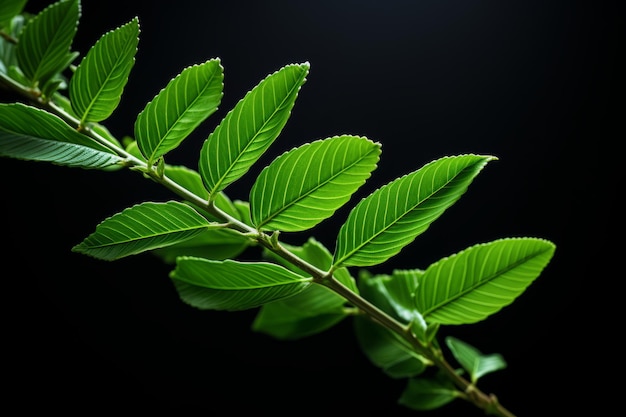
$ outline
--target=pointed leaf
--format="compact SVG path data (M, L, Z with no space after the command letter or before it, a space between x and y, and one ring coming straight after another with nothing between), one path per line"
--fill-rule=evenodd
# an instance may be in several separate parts
M380 264L395 255L422 233L449 207L457 201L480 171L494 157L475 155L462 155L442 158L430 163L418 170L395 180L377 190L362 200L351 212L339 232L334 264L338 266L366 266Z
M434 263L427 268L416 291L416 306L427 321L450 325L457 324L469 324L485 319L511 303L537 278L553 256L555 249L554 244L544 239L532 238L508 238L473 246L463 251Z
M67 58L70 52L70 48L77 30L78 21L80 16L80 2L76 0L61 0L48 6L28 22L23 28L16 50L17 57L21 70L30 82L32 87L38 83L42 85L53 76L67 67Z
M73 110L83 125L87 122L101 122L110 116L118 105L131 70L134 65L138 42L139 30L138 18L135 18L128 23L103 35L88 52L76 69L70 81L70 99Z
M323 140L319 140L288 151L276 159L260 173L250 192L251 213L253 222L259 230L303 231L308 229L334 214L366 180L376 167L380 153L380 145L365 138L345 135Z
M75 167L100 169L120 163L124 160L90 138L79 133L66 124L62 119L45 111L18 103L11 104L0 104L0 156L10 157L25 160L51 162L60 165Z
M179 257L176 268L170 275L182 300L196 308L222 310L242 310L257 307L266 303L292 296L306 289L311 283L311 278L303 277L275 264L263 262L240 262L231 260L219 261L190 257Z
M217 110L222 97L223 83L223 70L219 59L212 59L201 64L188 67L168 83L143 110L137 117L134 128L136 140L141 153L152 163L161 156L174 149L201 123Z
M450 382L443 380L443 378L432 379L422 378L412 378L409 381L399 400L399 404L418 411L425 411L437 409L453 401L461 395Z
M0 4L0 29L4 29L9 27L12 19L17 15L21 13L27 1L28 0L3 0Z
M309 70L309 63L289 65L268 76L249 92L234 107L204 142L201 152L199 164L199 171L206 186L211 194L218 192L244 175L269 147L281 132L289 117L300 89L304 83Z
M471 382L475 385L479 378L486 374L506 368L507 365L503 357L499 354L484 355L477 349L465 342L453 337L449 336L444 339L453 355L465 370L469 373Z
M156 203L150 202L142 203L126 209L106 219L97 226L95 231L82 242L71 249L75 252L82 253L102 260L113 260L173 244L192 238L208 228L222 227L210 222L188 205L174 201L162 203Z

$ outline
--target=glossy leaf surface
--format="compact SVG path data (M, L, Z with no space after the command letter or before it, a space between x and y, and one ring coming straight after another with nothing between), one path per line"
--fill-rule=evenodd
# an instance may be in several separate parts
M83 124L87 122L101 122L110 116L118 105L131 70L134 65L138 42L139 30L138 18L135 18L128 23L103 35L87 53L76 69L70 80L70 101L74 112Z
M80 2L76 0L61 0L48 6L26 24L19 38L19 42L16 49L16 53L20 68L33 87L38 83L42 85L53 76L67 67L71 55L70 48L77 30L78 21L80 16Z
M366 180L376 167L380 153L380 145L365 138L345 135L309 143L285 153L276 159L260 173L250 192L250 198L252 221L259 230L301 231L309 229L335 213Z
M71 249L75 252L82 253L102 260L114 260L158 248L170 245L192 238L208 228L221 226L211 223L188 205L174 201L162 203L145 202L126 209L106 219L97 226L95 232Z
M537 278L553 256L555 249L554 243L536 238L508 238L473 246L449 257L440 260L427 268L416 291L416 306L427 322L436 322L446 325L469 324L485 319L511 303Z
M483 355L479 350L465 342L453 337L449 336L444 340L455 358L468 373L470 377L471 382L475 384L479 378L486 374L506 368L507 365L503 357L499 354Z
M457 201L480 171L494 157L475 155L463 155L441 158L430 163L418 170L395 180L377 190L361 201L350 213L348 218L339 231L334 264L340 266L368 266L380 264L396 254L423 232L449 207Z
M242 310L257 307L266 303L292 296L302 291L310 285L311 279L304 277L275 264L263 262L240 262L231 260L217 261L186 256L178 258L175 270L171 272L170 276L182 300L198 309L233 310Z
M242 177L275 140L287 122L299 91L306 79L309 69L309 63L285 66L267 77L245 95L227 115L205 141L202 147L199 164L199 171L208 190L213 194L224 189L231 183Z
M49 162L60 165L90 169L102 169L121 163L122 159L104 147L73 129L58 117L42 110L21 104L0 104L0 155L24 160Z
M152 162L179 146L182 141L201 123L217 110L223 94L223 70L219 59L212 59L203 63L185 68L180 74L170 81L164 89L159 92L137 117L134 128L136 141L141 152L148 161Z

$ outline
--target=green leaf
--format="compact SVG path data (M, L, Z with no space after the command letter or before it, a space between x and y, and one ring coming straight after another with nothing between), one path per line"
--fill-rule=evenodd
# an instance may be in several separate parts
M190 305L200 309L228 310L232 311L248 309L260 306L266 303L292 296L306 289L311 283L311 278L303 277L275 264L263 262L240 262L231 260L217 261L192 257L178 257L176 269L171 272L170 276L182 300Z
M414 300L414 294L420 279L424 271L417 269L411 270L394 270L392 275L372 275L365 273L359 274L359 287L366 298L387 313L404 322L408 323L416 319L416 315L419 315L415 307Z
M421 378L415 378L409 379L408 383L399 400L399 404L411 409L419 411L425 411L437 409L451 402L462 395L453 385L443 377L433 379Z
M506 368L507 365L503 357L499 354L483 355L479 350L465 342L451 336L449 336L444 340L455 358L469 374L472 383L476 384L479 378L486 374Z
M4 29L9 27L12 19L17 15L21 13L27 1L28 0L3 0L0 4L0 29Z
M23 160L51 162L55 164L73 167L100 169L120 163L124 160L90 138L79 133L58 117L45 111L18 103L12 104L0 104L0 156L10 157Z
M292 297L266 304L262 306L253 323L252 330L270 335L281 340L292 340L310 336L328 329L343 320L347 315L344 306L347 300L327 288L320 285L312 285L300 293ZM303 246L296 246L282 244L285 248L305 261L323 270L327 270L330 266L332 259L332 254L319 242L311 237ZM271 260L281 264L294 272L306 277L310 276L298 268L272 252L266 251L263 255ZM335 272L335 277L345 285L358 293L354 281L347 269L343 268Z
M0 72L9 76L20 84L25 85L29 83L17 67L18 63L15 51L16 45L1 37L0 38ZM13 18L4 30L14 38L18 38L25 22L23 15L18 15Z
M556 246L547 240L535 238L507 238L473 246L449 257L440 260L427 268L416 291L416 306L428 322L436 322L447 325L475 323L488 317L511 303L537 278L553 256Z
M102 260L114 260L139 253L173 244L192 238L208 228L222 227L219 224L211 223L188 205L174 201L162 203L145 202L126 209L106 219L97 226L95 231L79 244L71 248L75 252L82 253Z
M70 50L76 32L80 14L80 2L76 0L61 0L48 6L28 22L23 28L16 50L17 57L21 70L34 87L38 84L43 85L51 78L67 67Z
M395 334L377 324L373 323L369 320L361 317L355 317L354 326L356 338L362 351L374 365L380 368L384 373L393 378L403 378L415 376L423 373L426 369L428 361L422 356L417 354L407 342Z
M205 141L202 147L199 164L199 171L206 186L212 195L221 190L244 175L274 141L281 132L289 117L300 89L306 80L309 69L309 63L288 65L268 76L242 98Z
M380 153L380 145L365 138L345 135L316 141L288 151L276 159L260 173L250 192L251 213L253 222L259 230L303 231L308 229L334 214L366 180L376 167Z
M101 122L110 116L118 105L131 70L134 65L138 42L139 30L138 18L135 18L128 23L103 35L88 52L76 69L70 81L70 100L73 109L83 126L87 122Z
M494 159L490 156L470 155L443 157L430 163L418 170L395 180L375 191L363 200L351 211L347 220L340 229L337 241L334 266L366 266L380 264L395 255L422 233L449 207L457 201L487 162Z
M206 258L207 259L220 260L238 257L251 244L249 239L234 231L227 229L208 229L191 238L173 245L153 250L152 252L166 263L173 264L179 256L190 256Z
M216 111L223 95L223 70L219 59L212 59L201 64L188 67L168 83L143 110L138 116L134 125L135 137L141 153L146 157L151 164L157 159L175 148L202 122Z

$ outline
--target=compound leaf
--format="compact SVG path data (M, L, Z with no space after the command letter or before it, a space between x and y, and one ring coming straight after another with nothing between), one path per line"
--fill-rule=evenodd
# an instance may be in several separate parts
M99 122L109 117L118 105L123 91L134 63L138 44L139 28L138 19L135 18L128 23L102 36L88 52L76 69L70 81L70 101L73 110L83 125L87 122Z
M350 213L347 220L341 227L337 240L337 247L334 259L334 266L368 266L380 264L396 254L430 226L444 211L458 200L482 168L495 157L476 155L461 155L441 158L430 163L418 170L395 180L377 190L362 200Z
M49 162L59 165L89 169L100 169L121 163L122 159L103 146L73 129L57 116L39 109L19 103L0 104L0 155L24 160Z
M309 63L288 65L268 76L246 94L226 116L205 141L202 147L199 164L199 171L206 186L212 195L221 190L244 175L280 134L289 117L300 89L306 79L309 69Z
M43 85L52 77L67 67L71 55L70 48L77 30L78 21L80 16L80 2L76 0L61 0L48 6L29 21L24 27L17 44L16 53L20 68L32 86Z
M469 324L485 319L511 303L537 278L553 256L556 246L547 240L535 238L507 238L473 246L449 257L442 259L426 268L415 293L416 307L428 322L437 322L444 325Z
M242 262L230 260L218 261L194 257L184 256L178 258L176 268L171 272L170 276L182 300L187 303L199 309L232 310L242 310L257 307L269 302L292 296L306 289L311 283L311 278L304 277L273 263L261 262Z
M258 230L304 231L308 229L334 214L366 180L376 167L380 153L380 145L362 137L344 135L316 141L288 151L276 159L260 173L250 192L250 199L252 220Z
M189 205L174 201L162 203L145 202L126 209L106 219L97 226L95 232L71 249L75 252L82 253L102 260L113 260L184 241L195 236L209 228L221 227L221 225L209 222Z
M197 64L186 68L166 85L144 109L138 116L135 122L134 129L138 146L143 156L151 163L161 156L174 149L201 123L216 111L223 95L223 70L219 59L211 59L201 64Z

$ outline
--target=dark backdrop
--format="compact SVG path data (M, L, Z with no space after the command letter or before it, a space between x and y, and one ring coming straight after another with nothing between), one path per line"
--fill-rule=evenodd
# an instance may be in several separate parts
M623 52L623 8L596 1L384 1L147 2L113 0L82 2L82 14L74 49L84 54L101 35L139 16L141 31L136 61L120 105L106 124L118 138L131 133L135 117L149 100L185 67L219 56L225 69L224 97L220 109L167 160L195 167L202 141L244 94L268 74L289 63L311 62L311 69L286 128L262 162L305 142L338 134L358 134L383 143L380 166L347 207L305 235L283 236L294 243L312 235L332 249L337 230L355 201L377 187L438 157L471 152L498 156L475 180L465 195L409 247L376 270L389 273L393 268L424 268L432 262L474 244L508 236L541 236L557 243L556 255L543 274L510 306L479 324L443 329L488 353L500 352L510 365L506 370L484 377L481 385L519 416L566 415L608 402L598 393L607 387L592 376L610 358L598 352L613 335L602 327L613 315L600 312L623 278L612 251L619 247L617 199L623 188L616 147L624 138L622 97L617 92ZM368 362L356 345L349 320L320 335L299 341L281 342L249 330L255 311L232 313L195 310L180 301L168 278L169 268L145 254L110 263L71 253L70 248L89 234L102 219L138 202L167 200L171 195L132 172L102 173L3 159L0 164L2 178L3 304L8 307L3 319L3 376L8 402L24 410L95 414L98 410L162 412L167 415L231 415L243 412L295 415L301 412L351 412L362 415L408 416L416 414L396 404L404 385L385 376ZM227 191L231 198L244 200L260 164ZM426 416L481 415L471 406L458 402ZM30 1L27 10L38 13L48 1Z

